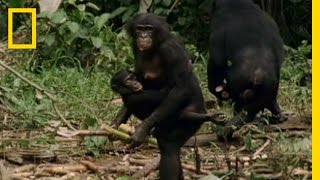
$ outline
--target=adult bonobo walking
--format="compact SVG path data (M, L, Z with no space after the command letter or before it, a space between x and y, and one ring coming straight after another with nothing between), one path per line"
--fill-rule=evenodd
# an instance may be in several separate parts
M234 109L236 113L242 110L248 111L244 121L249 122L253 120L258 112L266 108L272 112L277 122L285 121L285 117L281 113L277 100L277 93L279 84L280 70L283 60L283 43L276 24L272 19L255 5L252 0L215 0L212 12L212 30L210 40L210 50L207 73L208 77L208 85L210 92L220 99L224 99L231 98L235 103ZM241 116L236 116L229 124L237 124L241 121Z
M159 90L166 87L168 91L168 95L163 100L159 106L137 127L132 139L138 144L142 142L150 132L151 128L155 127L154 134L157 140L161 154L160 167L160 180L172 180L183 179L180 157L180 149L189 138L201 127L202 121L184 121L179 118L181 112L185 110L190 112L201 113L206 113L202 92L197 79L192 70L186 50L174 35L170 33L169 26L163 17L148 13L136 16L133 20L128 23L127 28L128 33L133 39L133 50L135 58L135 73L144 90L152 89ZM130 112L124 106L114 121L118 124L125 122ZM184 109L192 104L191 108Z

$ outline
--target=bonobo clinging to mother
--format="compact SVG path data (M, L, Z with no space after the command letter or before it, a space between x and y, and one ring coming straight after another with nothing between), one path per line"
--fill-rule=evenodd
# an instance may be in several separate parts
M112 123L117 127L121 124L126 123L128 119L131 114L142 120L148 117L161 103L165 99L168 94L168 88L164 87L163 89L159 90L152 90L154 89L144 90L143 85L139 82L135 73L129 70L121 70L112 76L111 81L111 87L113 91L120 94L122 98L125 107L127 111L128 118L117 119ZM184 123L184 121L196 121L203 122L210 121L216 124L220 125L224 125L226 122L220 119L219 118L220 113L211 113L205 114L192 112L193 104L188 104L184 109L178 112L179 115L180 123Z
M209 91L219 99L230 99L235 103L234 108L235 114L239 114L240 110L245 110L248 114L244 117L237 115L228 124L236 124L240 121L247 122L252 122L257 113L265 108L269 109L275 117L277 123L286 120L281 111L277 101L277 96L280 74L280 70L283 60L283 43L277 26L273 19L265 13L251 0L216 0L213 4L212 17L211 24L212 28L210 38L209 60L207 68L208 85Z
M180 157L180 149L189 138L199 129L203 122L201 121L192 121L180 119L181 112L185 110L190 112L206 114L203 96L197 79L192 69L186 50L179 40L170 32L169 26L163 17L148 13L141 14L133 18L127 25L127 31L134 41L132 43L134 55L134 72L138 80L142 85L144 90L156 90L167 89L167 94L162 101L152 112L149 116L143 119L142 123L137 126L132 138L137 144L142 143L153 127L154 129L154 135L157 140L161 156L160 161L160 180L174 180L183 179ZM123 123L130 113L126 107L123 107L114 121ZM186 109L190 104L192 108Z

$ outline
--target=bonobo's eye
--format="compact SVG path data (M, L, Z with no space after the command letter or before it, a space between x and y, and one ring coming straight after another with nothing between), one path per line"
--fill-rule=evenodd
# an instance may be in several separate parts
M134 74L131 74L127 75L124 79L125 81L136 80L136 76Z
M137 25L136 27L136 31L153 31L154 29L155 28L151 25L145 24L147 25Z

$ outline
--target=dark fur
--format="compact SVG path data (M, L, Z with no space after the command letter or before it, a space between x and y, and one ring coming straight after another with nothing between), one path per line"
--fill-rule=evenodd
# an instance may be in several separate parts
M239 112L242 108L248 112L245 121L249 122L253 120L257 113L267 107L281 121L283 120L277 100L277 95L279 83L281 65L283 61L283 43L277 25L272 19L250 0L216 0L214 5L211 24L212 30L210 40L210 55L207 72L208 78L208 85L210 92L220 99L220 93L215 92L215 87L221 84L226 78L230 97L235 103L235 111ZM241 119L237 116L234 120Z
M144 90L136 92L125 84L125 80L128 77L132 77L136 75L128 70L121 70L114 75L111 80L111 86L113 91L120 94L122 98L124 105L128 110L131 113L141 120L143 120L149 116L161 103L165 99L168 94L168 89L164 88L160 90ZM217 124L223 125L225 121L219 120L219 113L207 114L198 113L192 112L194 108L192 104L191 104L185 108L180 115L179 119L182 119L182 121L197 121L201 122L210 121ZM127 122L115 122L115 125L118 126L121 124ZM135 82L137 84L142 84L136 80L131 80L131 82Z
M142 83L145 90L151 89L158 90L164 87L168 87L168 95L164 98L159 106L137 127L132 139L138 143L141 143L149 133L151 128L155 127L155 133L161 154L160 167L160 180L174 180L183 179L182 170L180 160L180 149L184 144L200 127L203 122L193 121L185 121L181 124L181 119L179 119L179 115L184 108L191 104L193 105L193 112L200 113L206 113L204 102L203 95L196 77L189 62L189 58L184 47L176 37L170 33L169 26L162 17L152 14L141 14L134 18L126 27L129 34L133 38L135 38L134 28L139 24L146 24L153 25L156 29L154 33L154 48L147 51L140 52L134 43L133 48L135 58L135 72ZM163 73L157 79L143 79L144 75L148 69L147 64L151 63L156 60L160 60L159 68L161 68ZM126 118L127 113L124 107L117 118Z

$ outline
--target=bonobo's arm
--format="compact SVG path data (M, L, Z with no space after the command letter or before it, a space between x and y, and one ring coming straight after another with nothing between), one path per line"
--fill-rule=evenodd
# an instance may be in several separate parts
M111 123L111 125L114 125L117 129L121 124L125 124L128 120L131 115L131 112L123 105L119 111L118 112L115 118Z
M211 33L210 38L210 45L209 58L207 66L207 73L208 85L209 91L217 97L220 98L220 93L216 92L215 89L217 86L222 84L225 77L226 77L227 59L225 49L224 32L222 28L216 27L218 29L216 29Z
M149 117L144 120L137 128L132 138L136 143L141 143L149 133L150 129L154 127L155 123L167 120L176 113L181 113L181 110L186 106L192 95L193 90L192 83L193 79L192 75L192 69L189 63L189 59L183 47L178 43L176 39L166 40L157 51L162 61L164 61L166 74L169 82L167 82L170 87L168 95Z

